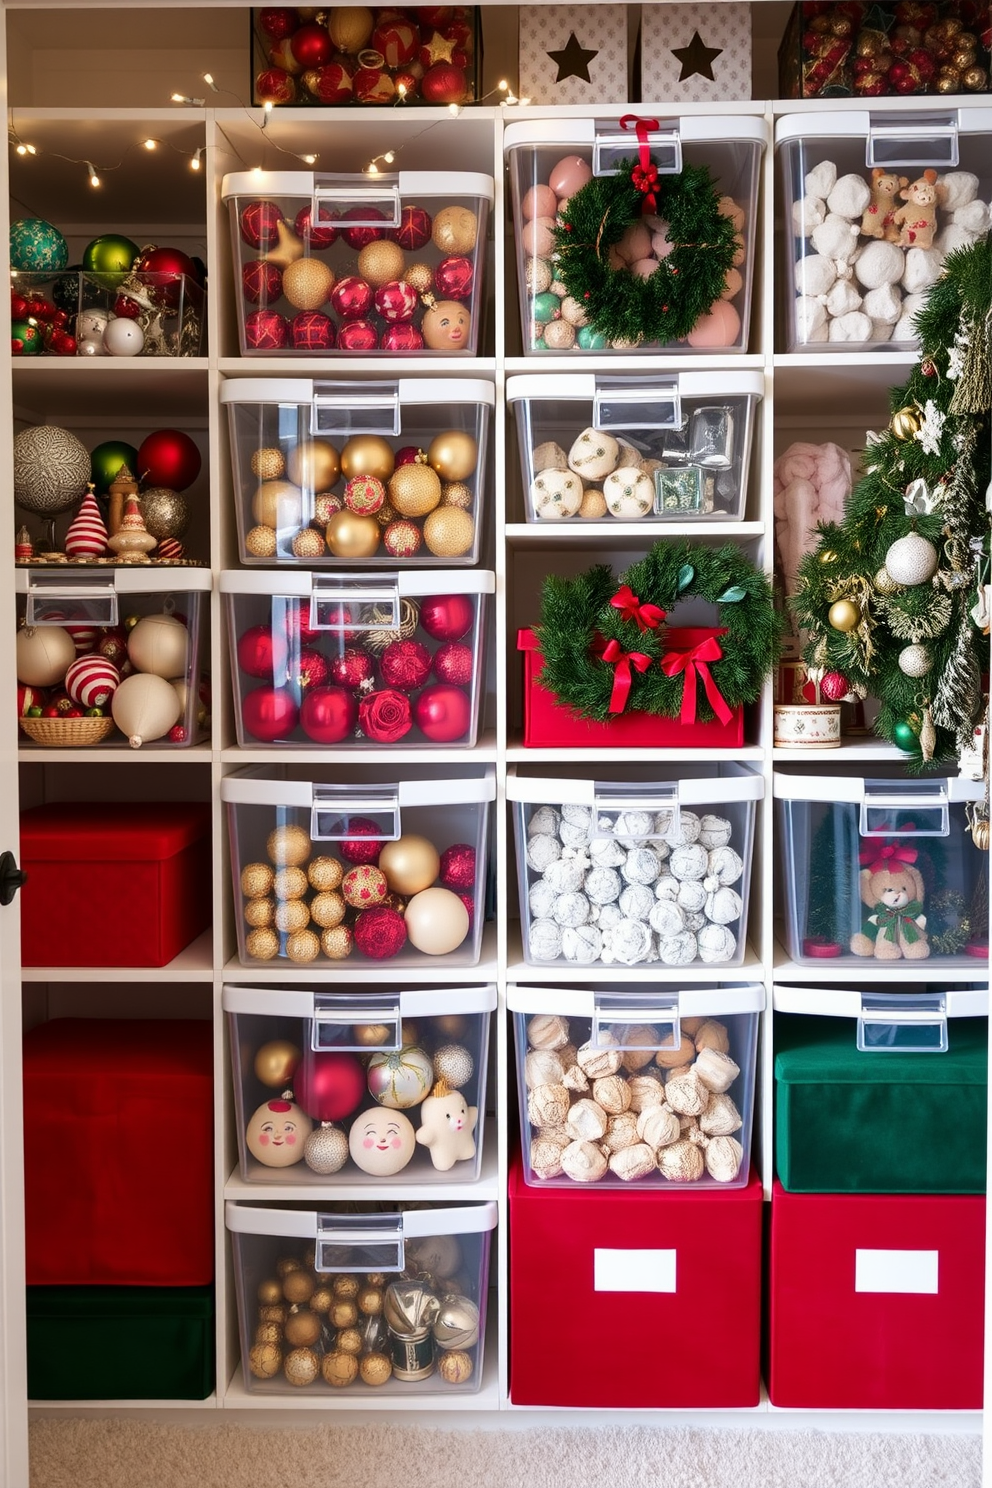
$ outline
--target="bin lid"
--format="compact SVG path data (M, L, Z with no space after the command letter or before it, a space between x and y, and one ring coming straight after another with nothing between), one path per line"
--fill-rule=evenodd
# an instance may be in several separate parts
M477 1205L401 1211L398 1215L403 1239L489 1232L496 1227L498 1215L496 1202L488 1201ZM227 1201L225 1205L226 1228L232 1232L291 1238L316 1239L319 1235L318 1220L329 1211L259 1208ZM377 1213L374 1219L381 1220L384 1215Z
M632 377L585 373L557 375L550 379L546 375L517 375L507 378L504 394L508 403L521 400L548 401L582 401L592 403L604 380L610 383L610 392L622 401L623 386L628 384L631 388L674 387L682 398L752 396L759 400L763 395L764 381L761 372L737 372L722 370L669 372Z
M948 1050L937 1057L931 1052L900 1051L896 1058L857 1049L850 1022L843 1018L811 1018L790 1015L776 1019L774 1072L776 1080L786 1084L853 1084L986 1086L988 1075L988 1027L986 1018L968 1017L957 1021L948 1033Z
M136 566L132 565L117 567L109 565L61 565L49 568L36 566L15 569L15 593L22 594L39 591L49 598L83 599L91 596L92 591L110 589L121 595L203 591L211 590L211 572L206 568Z
M769 127L761 115L726 115L709 113L660 118L660 127L666 129L675 126L683 144L715 141L733 143L752 142L764 149L769 139ZM606 121L585 117L581 118L541 118L511 123L504 128L504 151L530 146L557 145L564 147L593 147L597 131ZM636 139L631 135L631 150L636 148Z
M701 778L682 778L675 776L655 781L611 781L575 778L549 778L543 775L527 776L519 774L515 766L509 766L506 782L506 799L535 805L576 804L608 810L635 810L633 801L626 799L633 791L637 794L638 804L650 798L653 785L658 791L657 810L664 810L670 803L668 793L673 785L677 786L680 805L717 805L724 801L760 800L764 798L765 783L762 775L744 766L730 765L726 774L711 773Z
M825 776L779 771L773 771L773 795L775 799L806 801L863 804L869 797L868 785L882 783L889 789L887 803L895 808L903 806L908 809L925 805L920 793L925 791L936 799L942 793L948 803L982 799L984 795L984 782L961 777L938 777L927 775L921 781L901 782L898 777L874 777L871 782L868 777L838 774ZM905 786L905 802L898 799L901 785Z
M319 989L269 988L225 984L222 994L222 1007L226 1012L314 1019L316 999L329 993L346 996L346 992L328 984ZM408 988L385 992L385 997L394 997L403 1018L442 1016L453 1013L468 1015L495 1011L497 999L495 985L460 988L446 986L441 989ZM357 1005L367 994L367 990L354 998Z
M26 809L20 816L21 855L28 873L32 861L71 862L83 869L88 862L141 862L165 860L211 835L211 807L209 802L167 802L160 803L104 802L54 802Z
M393 175L383 175L375 180L361 173L335 177L335 184L353 189L356 196L382 194L384 182L396 186L401 197L478 197L492 203L494 196L494 179L490 176L473 172L427 171L401 171ZM283 195L312 198L315 188L321 183L319 174L312 171L252 171L225 174L222 181L222 197L224 201L244 195L257 196Z
M858 1019L863 1014L863 991L840 987L827 988L812 986L786 986L776 984L773 988L773 1007L777 1011L817 1017ZM942 990L947 1018L982 1017L989 1015L989 996L987 987L955 987ZM899 988L900 1005L905 1005L907 994ZM884 992L884 988L870 991L873 997Z
M219 592L233 594L281 596L310 598L317 592L322 599L348 601L354 597L348 586L360 583L371 589L391 590L401 597L446 595L455 593L468 594L492 594L495 590L495 573L487 570L403 570L396 573L316 573L307 569L290 569L275 571L252 570L224 570L220 575Z
M630 1000L633 1006L642 1001L645 1008L677 998L680 1017L729 1015L761 1012L765 1005L765 990L762 984L722 984L716 987L679 987L677 982L666 983L660 980L647 990L625 987L620 990L605 984L601 990ZM507 987L506 1003L508 1010L529 1015L541 1014L593 1018L596 1014L597 991L591 988L533 987L512 984ZM621 1022L620 1018L610 1014L612 1021Z
M836 112L816 111L786 114L775 121L775 146L795 138L820 138L854 137L866 141L881 120L880 113L873 117L870 109L843 109ZM960 134L974 134L992 132L992 108L987 106L944 108L937 103L929 109L920 107L921 99L905 99L906 111L888 109L893 100L887 98L884 125L886 133L896 133L903 129L914 137L927 136L929 120L940 125L948 123Z
M344 382L335 379L229 378L220 385L221 405L250 404L310 405L333 385L337 394L344 393ZM400 406L436 405L439 410L439 428L443 421L443 407L447 404L482 404L489 407L495 407L495 388L491 382L476 378L434 380L408 377L395 379L396 394ZM363 384L354 381L347 385L359 396Z
M354 794L366 797L381 792L395 792L398 808L487 802L495 800L495 773L491 766L483 774L453 778L432 778L414 781L386 782L376 781L354 786ZM314 781L266 777L256 774L254 766L221 779L220 796L225 803L289 808L295 806L309 810L314 807L320 788ZM343 792L325 805L327 810L335 809L345 812L358 809ZM366 810L374 809L366 803Z

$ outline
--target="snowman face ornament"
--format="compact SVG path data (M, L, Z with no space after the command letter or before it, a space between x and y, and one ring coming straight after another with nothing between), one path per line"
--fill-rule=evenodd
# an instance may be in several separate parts
M304 1145L313 1128L312 1120L292 1101L284 1097L269 1100L259 1107L250 1119L246 1131L246 1144L250 1153L262 1164L272 1167L287 1167L302 1161L304 1154Z
M349 1134L349 1148L352 1159L361 1170L376 1177L394 1176L408 1164L415 1151L415 1133L412 1124L402 1111L377 1106L364 1112L353 1121Z

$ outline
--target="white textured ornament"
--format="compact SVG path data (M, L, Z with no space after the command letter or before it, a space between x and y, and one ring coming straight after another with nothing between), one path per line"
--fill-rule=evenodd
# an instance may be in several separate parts
M644 811L633 810L620 813L613 823L613 833L627 850L647 845L648 840L654 833L654 813ZM600 826L609 819L600 817Z
M576 1055L576 1062L586 1075L594 1079L617 1073L621 1066L622 1054L616 1038L607 1031L600 1029L596 1043L589 1041L578 1048Z
M672 852L669 861L671 873L676 880L701 880L707 873L707 854L705 849L696 842L688 845L675 848Z
M533 870L539 873L544 873L547 868L561 857L562 847L557 837L549 834L535 834L528 842L526 850L526 861Z
M704 1150L704 1159L707 1172L716 1182L729 1183L735 1180L739 1172L743 1157L743 1150L741 1144L731 1136L718 1136L709 1140Z
M587 1183L599 1181L607 1172L607 1159L596 1144L585 1141L573 1141L561 1154L561 1169L572 1181Z
M599 910L598 925L604 935L615 928L624 917L617 902L604 904Z
M560 926L575 928L586 923L589 918L590 904L585 894L575 891L562 894L557 897L553 909L553 918Z
M622 879L614 868L594 867L587 874L582 889L591 902L601 906L615 902L619 898L622 887Z
M732 834L732 826L730 822L716 815L708 814L701 817L698 838L700 845L709 850L724 846L730 842Z
M573 472L548 469L540 473L531 483L530 498L533 510L539 518L545 520L566 519L576 515L582 502L583 489L581 480Z
M603 960L629 966L642 963L650 959L652 951L652 936L647 924L641 920L623 918L609 934L608 940L604 944Z
M597 484L616 468L619 452L618 441L607 433L589 427L582 432L573 443L568 453L568 464L571 470L581 476L583 480Z
M659 1072L647 1072L632 1076L627 1082L631 1097L631 1108L636 1114L664 1104L664 1084Z
M648 921L652 929L664 940L680 934L685 928L685 914L678 904L669 900L656 900L648 916ZM661 959L665 959L664 953L659 947Z
M643 847L631 849L628 853L625 862L621 868L621 874L625 881L630 884L653 885L661 872L661 863L657 853L651 848Z
M608 1114L594 1099L586 1097L579 1100L570 1107L566 1119L566 1128L575 1140L584 1141L599 1141L606 1133Z
M530 1047L558 1050L568 1046L570 1031L568 1019L560 1015L548 1014L538 1014L529 1019L527 1025L527 1036Z
M691 965L697 955L697 941L694 933L687 931L683 931L677 934L663 938L659 937L658 948L659 959L666 965L679 967Z
M654 486L650 478L635 468L621 468L607 475L603 483L603 494L609 513L619 520L638 520L651 512L654 504Z
M925 583L936 573L939 561L936 548L926 539L916 533L910 533L892 544L885 554L884 567L894 582L909 587Z
M589 842L588 851L591 861L599 867L610 868L620 868L626 860L626 851L619 842L611 838L594 838Z
M645 1143L634 1143L610 1154L609 1163L610 1171L625 1182L641 1180L657 1170L652 1149Z
M552 962L560 956L562 948L562 936L561 927L553 920L543 919L532 922L528 937L529 954L532 959L539 962Z
M576 855L570 856L567 849L560 859L549 864L544 873L545 880L559 893L575 892L581 890L589 863L587 857Z
M700 960L707 964L724 964L730 962L736 953L737 943L735 936L724 924L710 924L703 927L697 935L698 952Z
M530 885L528 893L528 905L532 919L553 918L553 908L558 896L555 890L544 879L539 879Z
M552 806L544 805L536 808L532 813L527 823L527 833L529 837L537 835L557 835L561 820L560 812Z
M707 895L705 881L695 879L679 881L676 902L681 909L687 913L694 913L703 909Z
M705 876L716 878L721 885L732 885L739 880L743 872L743 860L734 849L727 847L713 849L709 854Z
M524 1065L525 1086L531 1090L543 1085L562 1085L565 1070L559 1053L551 1049L532 1049L526 1055Z
M728 1135L740 1129L743 1123L741 1116L732 1098L727 1093L717 1093L712 1095L706 1108L699 1118L700 1129L708 1136Z
M740 1074L740 1068L730 1055L711 1048L704 1048L699 1053L693 1065L693 1069L697 1079L709 1090L714 1093L722 1094L728 1091Z
M630 919L647 920L657 902L652 891L648 886L641 884L632 884L625 888L619 898L618 905L623 916Z
M716 924L724 926L735 923L740 918L743 907L742 897L733 888L722 886L707 894L704 907L707 918Z
M565 927L562 931L562 953L566 960L582 965L591 965L601 958L603 947L603 936L595 924L584 924L577 927Z

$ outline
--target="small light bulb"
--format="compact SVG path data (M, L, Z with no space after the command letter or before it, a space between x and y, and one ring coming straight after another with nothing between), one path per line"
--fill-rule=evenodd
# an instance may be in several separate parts
M273 102L270 100L266 100L263 106L266 113L271 113L273 106Z
M370 175L378 175L379 173L378 167L374 160L368 164L366 173Z
M516 97L511 91L507 96L506 100L509 105L513 105L517 104L519 100Z
M317 156L314 154L305 154L300 156L301 162L311 165L316 164Z
M394 151L390 150L382 157L385 162L389 164L393 163L395 159Z
M528 106L531 101L529 97L521 97L518 101L519 106L524 107Z
M253 167L252 174L257 177L261 178L263 174L263 168L259 165L255 165L257 166Z
M397 84L397 92L401 98L405 98L407 91L407 87L403 82Z
M218 91L214 78L210 72L204 72L202 75L203 79L212 90Z
M154 151L157 147L157 141L153 139L149 138L144 141L144 148L149 151Z
M187 103L190 101L185 95L175 92L171 96L171 100L175 103Z
M461 112L461 106L455 103L448 104L448 110L451 115L455 117L459 116Z
M24 144L19 143L16 148L16 154L23 156L27 154L27 148Z
M498 90L502 92L507 92L509 87L508 83L506 79L501 79L498 83Z
M190 169L194 171L199 171L201 167L201 159L202 147L197 147L195 152L190 161Z
M89 174L89 182L91 186L95 188L100 186L100 179L96 172L96 170L92 163L88 161L83 161Z

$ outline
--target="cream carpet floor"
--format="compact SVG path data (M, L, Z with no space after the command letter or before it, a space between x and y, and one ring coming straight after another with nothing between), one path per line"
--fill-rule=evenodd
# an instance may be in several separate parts
M182 1427L130 1421L69 1419L36 1421L31 1428L31 1488L981 1488L980 1437L969 1435L864 1434L652 1428L639 1425L557 1429L442 1430L383 1424L274 1430L234 1424Z

